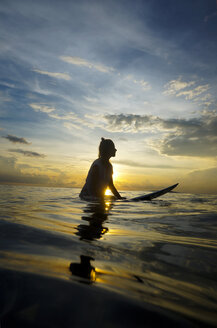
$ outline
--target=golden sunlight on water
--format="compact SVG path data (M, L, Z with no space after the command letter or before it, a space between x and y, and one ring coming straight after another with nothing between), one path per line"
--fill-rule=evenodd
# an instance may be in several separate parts
M32 273L36 273L64 279L68 279L68 272L67 267L68 261L62 258L50 257L52 256L36 255L19 253L7 251L1 251L0 254L1 259L0 263L0 267L7 269L11 269L16 268L16 270L21 271Z

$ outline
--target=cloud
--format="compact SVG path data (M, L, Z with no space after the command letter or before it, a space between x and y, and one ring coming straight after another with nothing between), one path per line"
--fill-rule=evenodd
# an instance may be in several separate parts
M185 99L189 100L193 99L204 93L210 88L209 84L201 85L199 85L194 88L189 88L196 84L196 82L195 81L185 82L181 81L181 76L179 79L170 81L170 82L165 85L166 90L162 93L165 95L174 95L177 97L183 96Z
M6 135L8 136L2 136L2 138L4 138L8 140L13 143L29 144L31 144L31 143L26 141L26 139L11 135Z
M12 100L13 99L9 96L8 95L8 90L7 92L3 91L0 90L0 102L2 103L7 102L11 102Z
M208 84L206 85L202 85L195 88L191 90L188 90L182 91L176 94L177 97L183 96L187 99L193 99L205 92L209 89L209 85Z
M203 177L206 181L208 177L213 179L213 177L215 177L216 187L217 189L217 167L212 167L212 168L201 170L196 170L189 173L188 176L190 176L194 179L198 177L198 176Z
M56 108L53 106L49 106L44 104L38 103L32 103L28 105L37 112L41 112L45 113L51 118L57 120L62 121L64 126L68 129L71 130L75 129L79 130L83 127L86 127L93 128L96 126L93 122L94 119L96 122L95 118L81 117L80 117L75 113L74 112L58 113Z
M44 158L45 156L44 154L40 154L36 152L31 151L27 151L20 149L9 149L9 152L12 152L22 154L25 156L32 157L40 157Z
M183 181L183 185L191 192L198 193L198 192L207 193L213 193L213 194L217 193L217 167L213 167L208 169L202 170L196 170L189 173L188 173Z
M49 177L45 175L23 173L16 161L16 158L12 157L6 157L0 156L0 165L1 169L0 176L0 183L11 183L32 184L37 184L35 185L43 184L47 185L50 181Z
M109 114L104 116L105 122L106 120L106 124L105 128L109 131L114 132L126 132L130 133L145 132L146 130L150 130L153 126L154 129L162 120L158 117L150 115L145 115L127 114L129 115L123 114Z
M195 156L204 157L206 156L213 157L217 156L217 112L213 111L203 111L200 116L189 119L163 119L159 117L150 115L139 115L131 114L127 115L123 114L116 115L110 114L104 116L105 122L104 128L111 132L140 133L151 132L163 134L162 139L152 144L153 147L158 149L162 154L173 156Z
M91 128L92 126L90 122L86 119L81 117L78 117L75 113L71 112L70 112L66 114L62 113L64 114L52 113L48 116L57 120L67 121L68 122L64 122L64 126L69 129L81 129L84 125L85 127L87 126Z
M167 169L177 169L178 167L173 165L159 164L148 164L140 163L136 161L135 162L130 160L122 160L114 161L113 159L113 163L116 164L118 164L126 166L133 167L149 168L156 169L154 168Z
M146 91L146 90L150 90L151 88L150 84L146 81L142 80L134 80L132 81L136 84L139 84L142 88L142 89Z
M73 65L86 67L90 69L95 69L103 73L109 73L115 70L114 69L114 68L106 66L102 64L99 64L93 63L89 61L79 57L64 56L60 56L60 59L63 60L63 61Z
M200 117L192 119L186 120L173 120L172 126L177 126L176 133L171 133L166 135L160 143L160 149L161 153L173 156L182 156L213 157L217 156L217 112L204 111ZM171 121L165 121L164 124L167 128Z
M65 127L69 130L75 130L73 129L80 130L81 130L81 126L77 124L76 125L76 121L75 123L66 122L63 124L64 126Z
M185 89L195 84L195 81L187 82L182 82L180 77L178 80L173 80L166 84L165 87L168 90L164 91L165 96L166 95L174 95L178 92L183 89Z
M65 113L61 113L53 112L57 110L56 109L55 107L49 106L42 104L37 104L33 103L28 105L36 111L44 112L45 113L50 117L54 119L59 120L64 122L64 126L69 129L80 129L84 126L89 126L87 127L93 128L93 123L90 122L90 119L86 118L79 117L76 113L72 112Z
M32 103L28 105L36 111L36 112L40 111L41 112L48 113L52 112L56 110L56 108L42 104L38 104Z
M208 139L210 138L201 139L201 137L197 137L193 138L186 134L182 136L176 136L171 135L163 139L160 149L161 153L164 154L172 156L176 156L205 157L213 157L217 156L217 138L214 139L216 140Z
M122 79L122 84L125 81L129 81L133 82L133 83L138 85L142 87L144 91L145 90L146 92L146 90L150 90L151 88L151 84L150 86L149 82L142 80L144 79L139 80L135 79L135 77L131 74L128 75ZM132 95L127 95L130 96Z
M0 81L0 85L3 86L7 87L8 88L16 88L15 84L4 82L6 81Z
M8 157L0 156L0 165L1 169L0 174L0 183L7 183L39 185L47 186L68 187L76 186L76 182L72 180L72 176L64 172L60 171L56 169L50 168L46 170L46 173L38 173L41 169L43 172L43 168L36 168L26 164L18 164L16 158L12 157ZM27 171L30 170L30 172Z
M33 71L40 74L49 76L54 78L66 80L69 81L67 80L71 80L71 78L69 74L63 73L50 72L37 69L33 69Z
M66 113L58 114L60 113L53 113L49 114L48 113L49 117L59 120L70 121L70 120L74 121L78 120L78 116L74 113L73 112L69 112L69 113L64 114Z

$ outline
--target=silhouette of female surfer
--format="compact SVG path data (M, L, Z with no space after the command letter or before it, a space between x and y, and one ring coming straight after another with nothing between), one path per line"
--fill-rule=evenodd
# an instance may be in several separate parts
M81 191L79 195L81 199L90 200L94 198L98 198L102 199L104 197L106 189L109 188L113 194L117 199L123 199L115 187L113 183L113 169L112 165L109 161L111 157L115 157L117 151L114 144L112 140L108 139L101 138L101 141L99 147L99 158L94 161L91 166L87 175L86 182Z

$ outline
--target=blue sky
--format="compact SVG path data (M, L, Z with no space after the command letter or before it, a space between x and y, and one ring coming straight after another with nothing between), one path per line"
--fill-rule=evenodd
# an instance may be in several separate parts
M117 156L113 161L119 188L138 189L150 189L181 181L181 190L194 192L198 190L208 192L216 192L217 120L216 106L217 74L217 2L213 0L181 1L136 1L29 1L2 0L0 4L0 136L1 157L0 162L2 182L29 183L49 185L81 186L91 161L97 156L97 147L102 136L113 139L118 150ZM23 144L22 138L28 142Z

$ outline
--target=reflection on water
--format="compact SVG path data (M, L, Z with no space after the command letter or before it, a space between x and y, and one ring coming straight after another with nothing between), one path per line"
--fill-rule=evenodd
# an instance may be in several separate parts
M112 206L111 201L108 200L106 201L101 200L100 202L88 203L84 209L83 208L84 215L81 216L81 219L88 222L88 225L84 224L78 224L77 229L76 235L80 236L80 240L84 240L92 241L100 238L108 231L107 227L103 226L103 223L107 220L109 212ZM80 263L71 263L69 267L70 271L71 271L72 275L80 277L85 279L80 280L80 282L85 283L92 283L96 281L96 272L95 268L91 265L90 261L94 261L93 257L82 255L80 255Z
M85 208L83 209L84 213L84 215L82 215L81 219L88 222L88 225L84 224L79 224L77 227L78 232L75 234L79 235L81 240L89 240L100 239L107 231L108 233L108 228L104 226L103 225L103 224L107 219L109 211L112 207L111 202L107 201L108 202L102 201L98 203L96 202L87 204Z
M85 282L92 283L96 280L96 273L95 268L91 265L90 261L94 261L95 260L91 257L82 255L80 257L80 263L71 263L69 267L70 270L73 276L74 275L83 278L87 279L87 281L85 280L81 280L81 282Z
M189 195L172 193L152 202L134 203L110 200L88 203L78 199L78 190L65 189L0 186L0 203L1 207L0 218L0 319L3 327L15 327L18 322L24 327L43 327L94 326L98 324L104 326L121 327L133 326L134 319L139 317L137 326L153 326L163 309L161 321L167 318L166 326L176 327L185 318L200 325L217 325L217 264L215 260L217 253L217 233L216 198L212 196ZM115 316L116 310L118 314L123 313L126 320L124 324L119 322L120 315ZM137 194L132 192L124 195L130 197ZM100 312L95 310L103 307L107 309ZM61 315L68 320L60 320Z

